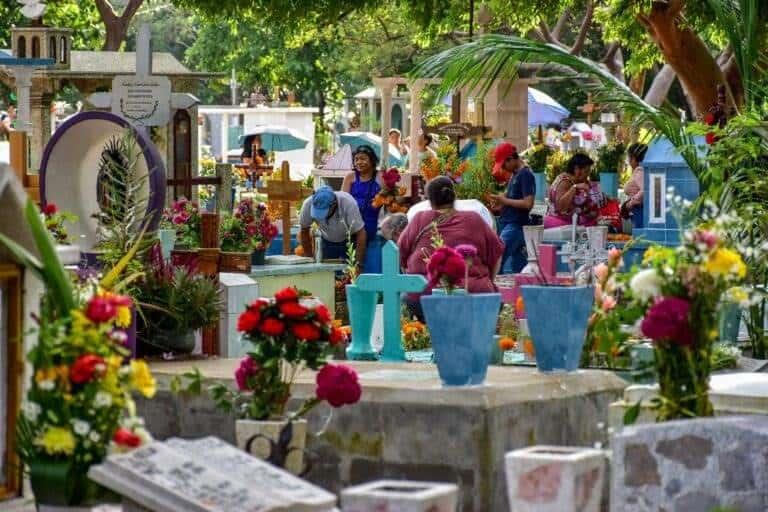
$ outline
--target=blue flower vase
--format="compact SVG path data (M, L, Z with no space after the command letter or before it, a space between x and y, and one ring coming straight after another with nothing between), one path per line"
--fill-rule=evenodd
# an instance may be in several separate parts
M594 297L593 286L531 286L521 286L521 291L524 302L529 332L534 346L537 368L542 372L564 371L569 372L578 369L582 348L585 340L588 321L592 308Z
M501 299L501 295L497 293L485 294L453 295L435 294L421 297L421 303L432 342L435 362L443 385L449 386L480 385L484 383L491 355L492 343L496 328Z
M719 342L726 342L735 343L738 341L741 319L741 309L738 304L726 303L721 306L718 316L719 330Z
M546 193L546 176L545 172L534 171L533 173L535 180L535 201L544 201Z
M608 196L612 198L618 198L618 173L612 172L600 172L599 178L600 186L600 190Z
M352 341L347 350L347 357L351 360L376 360L378 356L371 344L371 336L378 297L377 293L360 290L356 285L346 285L347 306L349 314Z
M161 250L162 256L165 261L169 260L171 252L174 248L176 240L176 231L172 229L158 229L157 234L161 244Z

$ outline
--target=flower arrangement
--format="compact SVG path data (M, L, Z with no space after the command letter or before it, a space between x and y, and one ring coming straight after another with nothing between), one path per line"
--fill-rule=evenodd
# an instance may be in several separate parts
M222 216L221 235L221 250L227 252L250 252L254 250L265 250L279 233L277 227L271 220L267 211L267 205L263 203L257 203L250 197L239 202L233 214Z
M461 161L455 144L449 141L446 141L439 144L436 153L437 156L430 156L424 159L421 164L420 170L425 179L428 181L438 176L448 176L456 183L461 183L465 172L470 168L470 164L466 161Z
M713 415L708 395L708 381L711 371L712 352L717 335L717 313L725 300L748 300L748 292L740 287L746 275L746 267L741 253L751 249L736 247L728 242L727 233L739 219L719 214L711 206L701 223L684 231L678 248L651 246L645 251L642 267L625 274L615 273L620 266L620 253L611 254L607 266L595 268L598 279L596 317L592 322L604 352L613 353L612 348L625 342L629 336L620 326L633 325L654 344L655 366L659 378L660 394L654 401L658 421ZM630 411L636 415L639 405Z
M166 208L161 218L161 228L175 230L178 244L190 248L194 248L199 247L201 240L201 219L198 204L183 197L181 197L172 204L171 208Z
M619 173L623 167L624 160L626 153L626 146L621 142L611 142L597 148L597 165L595 166L598 172L611 173Z
M555 149L543 143L539 143L534 146L525 152L523 156L524 156L528 164L534 172L543 172L546 168L548 158L555 152Z
M429 332L425 324L415 320L409 321L405 318L401 323L401 327L403 338L403 346L406 351L411 351L424 350L431 347L431 340Z
M452 294L455 289L466 277L467 266L464 257L456 250L447 246L443 246L436 249L429 259L427 265L427 272L428 282L427 289L431 289L439 284L448 294Z
M59 210L55 203L48 202L42 209L42 212L46 229L56 243L62 245L70 245L71 241L67 232L65 225L66 222L72 223L77 221L78 217L69 212Z
M569 157L568 153L561 151L555 151L547 158L546 173L546 178L548 183L553 183L556 177L564 171Z
M405 193L405 188L397 185L401 181L401 176L397 168L391 168L382 174L382 187L379 193L375 197L372 202L372 207L377 208L385 207L391 213L403 213L407 212L408 208L398 202L398 199L404 197Z
M238 319L237 329L253 349L244 357L235 373L238 388L236 392L220 385L212 386L213 397L223 410L234 410L239 417L258 420L283 417L287 403L291 395L291 385L303 368L318 370L316 397L307 401L291 418L297 418L322 401L327 401L334 407L358 402L361 390L354 370L340 365L327 364L326 359L333 347L344 342L347 336L333 323L330 311L323 304L309 298L307 293L291 287L278 291L272 300L260 299L250 304Z

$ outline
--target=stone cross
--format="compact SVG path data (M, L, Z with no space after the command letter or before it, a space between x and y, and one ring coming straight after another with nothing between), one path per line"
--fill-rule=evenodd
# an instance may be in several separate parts
M283 161L281 167L281 173L280 180L268 180L266 187L259 187L257 191L267 194L269 201L280 202L283 233L283 254L287 255L291 254L291 203L303 200L305 197L304 189L301 181L291 181L289 165L288 161Z
M383 296L384 314L384 344L381 354L381 361L401 361L405 359L402 345L401 322L401 304L400 297L402 292L419 293L423 291L427 283L426 279L420 275L405 275L400 273L400 263L399 248L390 240L382 249L382 274L363 274L358 277L356 284L362 291L380 292Z

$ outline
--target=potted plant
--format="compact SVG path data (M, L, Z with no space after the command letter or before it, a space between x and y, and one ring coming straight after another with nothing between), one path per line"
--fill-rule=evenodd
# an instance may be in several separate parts
M618 177L624 161L626 149L623 143L614 141L601 146L597 150L597 163L596 168L600 173L599 178L601 191L610 197L614 198L618 197Z
M554 153L554 149L542 143L534 146L525 153L525 158L533 173L535 178L536 192L536 200L543 201L546 195L546 170L548 158Z
M421 296L421 303L432 340L435 360L441 380L445 386L479 385L484 382L490 358L501 300L499 293L481 294L455 293L457 286L465 279L467 267L464 256L451 247L438 247L430 257L427 267L429 282L426 289L432 289L438 284L442 285L444 293Z
M198 204L183 197L179 197L170 208L165 208L161 221L166 228L174 227L176 234L175 245L171 253L171 260L175 266L196 267L197 258L196 249L200 247L201 237L201 218Z
M66 228L65 223L72 223L78 221L78 217L70 212L60 211L55 203L49 202L43 206L41 210L46 228L56 245L56 249L62 264L67 265L77 265L80 260L80 252L78 247L73 245Z
M134 416L135 409L131 393L137 391L150 398L155 393L155 382L145 362L136 360L124 364L128 353L124 345L125 331L131 320L131 298L110 291L124 284L115 281L135 253L135 248L99 281L76 289L59 261L34 203L29 200L24 215L36 240L40 261L14 242L0 235L0 242L35 274L41 275L45 286L35 346L28 354L32 377L17 423L16 442L22 461L29 469L29 478L38 506L68 507L92 503L100 499L99 489L86 477L89 467L102 461L109 451L134 448L148 441L149 435L140 427L141 421Z
M204 275L186 266L176 267L162 259L157 248L154 248L150 256L150 263L137 287L136 298L141 308L139 337L146 350L187 354L193 352L195 345L194 332L202 328L217 325L222 303L216 283Z
M333 407L356 403L362 395L356 372L348 366L329 364L325 360L334 346L344 342L345 336L341 330L333 325L330 311L320 302L294 288L286 288L276 293L271 300L261 299L251 303L239 317L237 328L251 348L234 374L238 389L232 390L222 384L211 386L211 391L218 405L226 411L233 411L237 414L236 435L238 446L287 469L297 475L303 472L303 451L308 423L302 417L320 402L326 401ZM297 411L286 414L286 407L291 396L292 383L304 368L318 371L316 396L305 401ZM269 441L269 449L256 441L263 438Z
M748 270L740 251L765 258L765 248L742 246L730 243L727 236L746 221L737 217L720 215L712 207L703 213L704 222L684 230L679 248L652 246L645 251L642 267L616 276L614 290L603 290L616 305L596 320L596 327L612 346L619 346L626 341L627 333L613 329L601 329L602 325L615 325L618 319L622 324L639 325L640 333L653 342L654 363L659 385L659 396L650 401L659 421L714 415L708 392L708 383L712 368L713 347L718 337L718 313L726 301L739 303L751 301L750 293L742 287ZM630 411L630 417L635 416L640 407L639 403ZM673 209L682 207L672 202Z

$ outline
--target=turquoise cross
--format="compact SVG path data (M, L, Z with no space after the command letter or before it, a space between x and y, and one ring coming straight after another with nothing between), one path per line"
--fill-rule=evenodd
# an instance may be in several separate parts
M361 290L382 293L383 299L384 343L381 355L381 361L401 361L405 359L401 336L401 305L400 296L402 292L419 293L423 291L427 283L426 279L420 275L406 275L400 273L400 265L399 248L390 240L382 249L382 274L363 274L358 277L356 284Z

